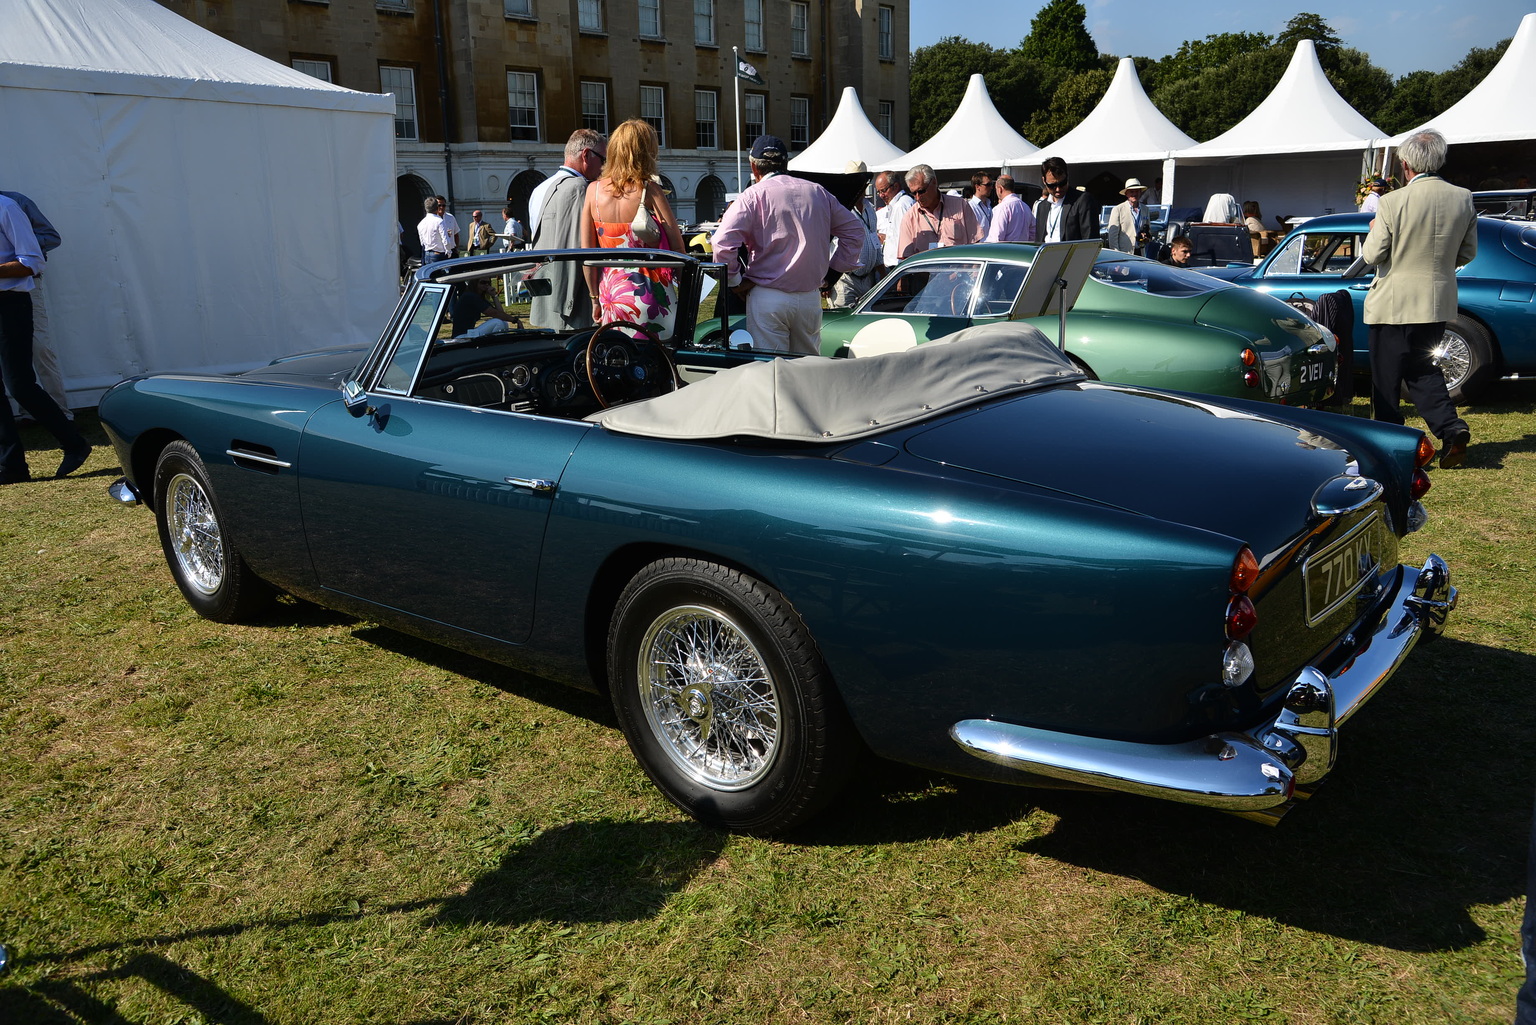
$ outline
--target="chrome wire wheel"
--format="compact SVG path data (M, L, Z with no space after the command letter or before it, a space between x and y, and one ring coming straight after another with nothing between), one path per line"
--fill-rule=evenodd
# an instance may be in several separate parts
M226 574L225 548L221 529L211 501L199 482L189 474L179 473L170 480L166 489L166 510L170 547L186 583L204 595L214 595L224 582Z
M763 657L741 626L720 610L697 605L683 605L668 609L649 626L639 647L638 670L641 700L650 728L667 758L688 778L718 791L741 791L753 786L772 770L779 750L781 708L779 694Z
M1467 380L1473 366L1473 358L1470 344L1464 336L1449 326L1445 329L1441 340L1431 350L1431 358L1436 367L1440 369L1445 379L1448 391L1457 389Z

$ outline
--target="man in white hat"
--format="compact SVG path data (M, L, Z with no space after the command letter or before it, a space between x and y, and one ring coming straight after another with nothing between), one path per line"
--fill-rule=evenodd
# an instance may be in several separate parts
M1149 223L1146 212L1141 208L1140 201L1147 188L1136 178L1129 178L1120 193L1126 200L1115 207L1110 214L1106 238L1106 247L1128 253L1138 253L1144 243L1149 229Z

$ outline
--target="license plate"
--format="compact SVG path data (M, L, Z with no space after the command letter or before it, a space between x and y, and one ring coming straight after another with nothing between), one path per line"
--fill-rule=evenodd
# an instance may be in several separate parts
M1379 570L1378 542L1379 515L1373 514L1332 544L1308 558L1303 565L1308 627L1316 625L1357 593Z

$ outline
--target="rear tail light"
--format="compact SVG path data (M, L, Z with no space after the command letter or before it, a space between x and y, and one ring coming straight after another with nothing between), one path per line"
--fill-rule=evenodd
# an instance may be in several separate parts
M1432 488L1430 479L1423 469L1419 468L1414 470L1411 480L1410 493L1412 500L1419 500Z
M1415 465L1422 468L1428 466L1432 461L1436 453L1435 447L1427 435L1421 433L1415 455Z
M1260 377L1259 372L1251 368L1243 371L1243 382L1247 387L1254 388L1258 387L1260 382Z
M1240 357L1242 364L1246 367L1253 367L1257 365L1258 361L1258 356L1255 350L1251 348L1244 348L1241 352Z
M1222 681L1225 686L1238 687L1253 674L1254 660L1251 651L1245 641L1257 624L1257 609L1247 593L1259 576L1260 566L1252 550L1244 545L1234 559L1229 575L1230 598L1224 617L1224 630L1229 642L1223 654L1222 667Z
M1230 639L1239 640L1245 639L1252 631L1257 622L1257 611L1248 595L1237 595L1230 600L1225 619L1226 634Z
M1249 547L1244 546L1234 560L1229 579L1229 589L1235 594L1246 593L1256 580L1259 572L1258 560Z

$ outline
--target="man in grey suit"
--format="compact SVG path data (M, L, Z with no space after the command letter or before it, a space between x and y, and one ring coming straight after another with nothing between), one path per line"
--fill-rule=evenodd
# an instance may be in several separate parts
M530 248L555 250L581 248L581 218L587 184L600 178L606 157L607 141L605 136L584 128L573 134L567 143L566 162L543 197ZM530 310L530 321L536 326L565 331L593 327L590 298L583 273L577 263L548 263L535 277L550 281L550 295L534 295Z
M1442 444L1440 466L1447 469L1462 464L1471 434L1449 397L1442 372L1433 362L1432 351L1457 309L1456 270L1477 255L1476 216L1470 193L1441 179L1437 173L1446 158L1447 143L1440 133L1431 129L1415 133L1400 146L1397 153L1407 184L1383 197L1362 248L1363 259L1379 269L1364 303L1364 321L1368 325L1374 418L1400 424L1404 421L1398 409L1400 389L1406 386L1410 400Z

